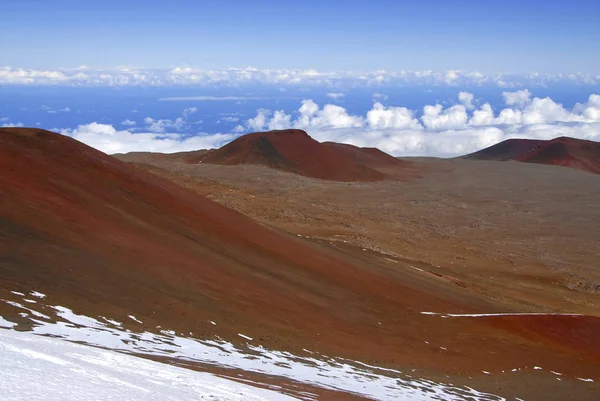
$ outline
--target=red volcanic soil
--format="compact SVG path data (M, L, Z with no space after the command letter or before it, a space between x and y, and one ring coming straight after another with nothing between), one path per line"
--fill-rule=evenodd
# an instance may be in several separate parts
M376 149L368 148L361 148L353 146L328 142L320 143L309 136L306 132L301 130L289 129L254 133L245 135L199 159L198 162L225 165L250 164L262 165L319 179L338 181L375 181L388 178L387 174L377 169L407 165L407 162L400 161Z
M505 313L507 308L477 293L470 292L446 280L411 269L393 269L364 257L363 249L341 251L270 228L173 183L79 143L72 138L37 129L0 128L0 291L35 291L45 292L55 305L63 305L87 316L108 316L125 322L132 313L151 331L160 326L206 339L216 335L233 342L242 342L237 332L253 337L252 344L301 354L303 349L397 368L414 367L439 375L452 374L456 380L488 370L530 366L533 360L546 368L581 377L600 377L600 360L596 347L584 345L600 337L599 318L571 321L551 317L524 331L518 320L500 324L501 320L451 318L423 315L422 311L469 313ZM0 302L0 316L9 313L10 306ZM566 333L563 337L547 332L546 327Z
M593 173L600 174L600 143L596 142L565 137L560 137L552 140L542 140L510 139L482 150L463 157L467 159L504 161L511 160L532 163L554 165L569 167L587 171Z
M163 162L190 164L196 163L204 157L208 153L213 150L196 150L196 151L169 153L170 154L151 152L131 152L123 154L113 154L112 156L116 157L120 160L130 162L146 163Z

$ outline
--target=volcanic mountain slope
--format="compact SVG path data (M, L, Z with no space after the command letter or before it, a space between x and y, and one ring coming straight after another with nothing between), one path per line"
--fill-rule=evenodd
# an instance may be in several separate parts
M212 150L196 150L198 151L180 152L167 154L163 153L149 152L131 152L123 154L116 154L112 155L120 160L128 162L146 163L150 164L160 162L174 163L191 164L196 163Z
M549 141L544 140L510 139L463 157L467 159L504 161L511 160L533 163L562 166L574 168L586 171L593 173L600 174L600 143L596 142L565 137L559 137Z
M499 300L490 300L453 283L408 265L406 261L373 262L377 253L345 251L269 228L177 185L97 151L67 137L38 129L0 129L0 289L3 299L34 290L46 294L64 315L67 306L75 313L92 317L105 316L124 322L134 320L149 331L162 327L203 338L218 337L239 344L243 339L268 348L301 354L307 351L396 368L416 368L428 378L452 377L453 382L495 388L482 378L481 370L505 370L536 363L564 374L564 381L574 380L568 390L589 399L589 389L574 378L600 378L598 338L600 319L589 316L490 316L446 318L432 313L500 313L512 310ZM26 329L30 324L13 302L0 302L0 315ZM539 379L547 393L556 394L554 376ZM510 382L514 386L533 377L526 373Z
M290 129L254 133L245 135L222 147L199 158L197 162L224 165L252 164L262 165L319 179L338 181L376 181L390 177L381 168L405 166L409 163L400 161L376 149L364 148L328 142L320 143L309 136L306 132L301 130Z

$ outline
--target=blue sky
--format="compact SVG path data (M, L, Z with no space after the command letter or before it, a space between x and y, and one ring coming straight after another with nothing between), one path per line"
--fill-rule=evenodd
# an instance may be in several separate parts
M76 67L82 65L97 67L131 66L141 68L166 68L185 65L212 68L242 67L335 70L444 70L455 69L485 72L574 72L597 73L600 69L600 23L600 0L545 1L436 1L340 0L274 1L204 1L182 0L160 1L0 0L0 65L40 69Z
M397 156L455 156L472 152L510 138L550 139L562 135L600 142L600 0L559 1L471 0L440 1L334 0L275 1L197 0L148 1L0 0L0 126L35 126L68 135L108 153L135 151L173 152L218 147L245 133L270 129L303 128L316 139L378 148Z

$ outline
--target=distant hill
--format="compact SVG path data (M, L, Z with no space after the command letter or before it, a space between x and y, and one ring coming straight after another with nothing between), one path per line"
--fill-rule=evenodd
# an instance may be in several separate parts
M138 152L120 153L111 155L122 161L128 162L143 163L163 162L182 163L186 164L195 163L212 150L198 150L194 151L172 153L142 152Z
M600 143L596 142L566 137L561 137L549 140L510 139L463 157L465 159L506 161L511 160L532 163L562 166L578 169L593 173L600 174Z
M440 309L447 304L426 290L404 291L404 284L374 269L363 268L337 257L334 251L271 228L186 189L94 149L69 137L39 129L17 128L0 128L0 291L4 294L22 287L42 289L62 305L77 305L78 313L95 316L111 313L124 316L135 315L151 328L161 324L184 333L193 332L239 340L238 332L248 333L270 347L338 347L342 349L368 349L373 326L365 325L374 310L395 312L403 307L405 300L412 302L422 296L422 303ZM286 151L270 151L268 140L260 140L255 156L285 163ZM395 336L387 342L395 346ZM248 136L244 141L262 136Z
M351 145L328 142L322 143L315 140L302 130L289 129L247 134L220 148L198 158L197 162L224 165L255 164L291 172L306 176L327 180L340 181L375 181L387 178L387 174L379 169L400 166L408 164L393 157L377 149L369 148L361 148Z

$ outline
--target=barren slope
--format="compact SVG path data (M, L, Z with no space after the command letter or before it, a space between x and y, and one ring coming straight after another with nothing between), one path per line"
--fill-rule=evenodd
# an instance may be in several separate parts
M0 289L11 291L42 290L58 302L88 316L138 316L150 330L159 325L206 338L217 335L234 342L240 341L239 332L250 336L255 344L301 354L306 349L390 367L419 369L419 374L437 380L449 375L454 382L495 389L497 382L507 394L527 394L533 381L558 397L562 394L553 377L534 377L528 371L513 379L499 373L534 363L562 373L580 399L590 399L590 384L577 382L576 377L600 377L599 350L592 346L600 331L597 318L582 316L445 317L421 313L477 313L528 312L503 299L491 299L476 291L466 290L460 281L436 272L425 263L352 246L331 246L328 240L303 238L267 227L184 188L101 153L64 136L34 129L1 129L0 140ZM0 315L19 319L14 310L2 302ZM491 371L499 375L489 382L481 370ZM192 168L230 169L234 167L196 165ZM299 182L297 176L278 173L289 182ZM307 179L320 185L355 186ZM284 191L271 180L270 190ZM236 179L248 180L235 172ZM396 180L386 185L400 186Z
M541 140L510 139L464 157L467 159L503 161L512 160L524 162L562 166L574 168L586 171L593 173L600 174L600 143L596 142L564 137L560 137L549 141Z
M252 133L243 136L226 145L199 158L198 162L223 165L232 165L247 164L262 165L310 177L338 181L372 181L381 180L389 176L377 168L393 167L410 164L398 160L376 149L364 149L349 145L344 145L333 143L320 143L311 138L304 130L286 130Z

